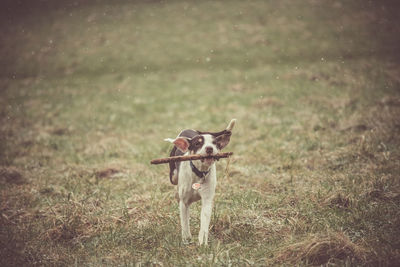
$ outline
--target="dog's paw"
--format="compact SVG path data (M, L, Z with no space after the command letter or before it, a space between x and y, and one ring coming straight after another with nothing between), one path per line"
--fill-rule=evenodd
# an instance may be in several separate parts
M192 238L190 237L188 238L183 238L182 240L182 244L185 245L189 245L193 243Z
M200 241L196 244L200 247L207 247L208 246L208 242L200 242Z

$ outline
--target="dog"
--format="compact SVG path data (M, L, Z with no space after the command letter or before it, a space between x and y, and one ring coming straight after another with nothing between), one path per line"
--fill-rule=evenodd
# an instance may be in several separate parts
M192 238L190 230L189 221L190 217L189 212L189 207L192 203L201 199L202 206L201 210L200 229L198 236L198 245L208 244L208 234L217 180L215 161L212 157L200 160L186 161L169 163L170 171L170 179L171 183L178 186L178 193L182 239L184 244L188 244ZM236 120L232 119L225 130L218 132L205 132L188 129L182 131L175 139L168 138L164 140L175 144L169 156L194 155L192 154L207 155L213 155L218 153L228 145Z

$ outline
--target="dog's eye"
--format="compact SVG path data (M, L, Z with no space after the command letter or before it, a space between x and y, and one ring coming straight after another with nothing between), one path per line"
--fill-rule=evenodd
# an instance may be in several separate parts
M201 139L199 139L195 141L194 145L197 147L201 147L203 143L203 140Z

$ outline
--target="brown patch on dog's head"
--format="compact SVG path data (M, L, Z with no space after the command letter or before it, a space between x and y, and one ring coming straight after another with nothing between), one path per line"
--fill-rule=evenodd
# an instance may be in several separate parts
M190 143L189 150L195 153L199 150L201 149L204 144L204 137L202 135L198 135L194 137L189 141Z

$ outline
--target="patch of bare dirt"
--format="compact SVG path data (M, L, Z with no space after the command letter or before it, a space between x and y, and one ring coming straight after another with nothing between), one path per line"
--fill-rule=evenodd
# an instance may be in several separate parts
M21 171L14 167L0 167L0 182L3 182L13 184L23 184L27 182Z
M95 172L95 176L98 178L111 178L116 174L120 172L121 171L115 168L105 168L107 169L100 170Z

